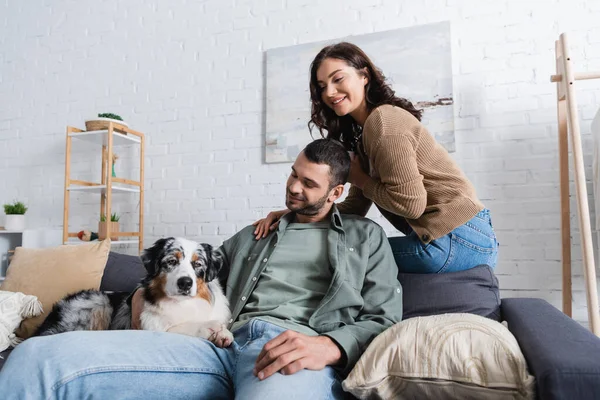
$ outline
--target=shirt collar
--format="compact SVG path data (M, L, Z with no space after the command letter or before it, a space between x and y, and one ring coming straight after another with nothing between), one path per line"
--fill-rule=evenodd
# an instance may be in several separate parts
M336 205L334 204L331 211L330 216L330 223L331 227L343 230L342 218ZM284 232L288 225L294 221L296 213L294 212L290 212L281 217L280 222L278 228L278 232Z

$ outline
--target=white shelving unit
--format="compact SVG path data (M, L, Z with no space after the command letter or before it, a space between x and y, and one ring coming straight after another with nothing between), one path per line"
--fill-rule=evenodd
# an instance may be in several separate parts
M92 192L90 193L106 194L108 186L104 185L82 186L70 185L67 190L71 191ZM112 192L121 192L125 193L126 192L139 193L141 189L133 187L125 187L112 185Z
M139 194L139 222L137 231L111 233L110 223L106 224L107 228L106 237L118 236L120 240L111 241L111 245L137 244L140 253L143 249L143 215L144 193L144 154L145 139L143 133L137 132L122 125L110 122L107 129L87 131L72 127L67 127L65 171L64 209L63 226L63 244L80 244L85 243L77 240L77 232L68 232L70 194L74 192L80 192L100 195L100 215L110 216L112 212L113 193L128 193ZM72 179L70 170L72 139L89 142L101 147L102 157L101 182L92 182ZM117 146L132 145L140 145L140 176L138 181L112 177L111 170L113 151L113 147Z
M108 130L98 130L94 131L90 131L70 132L67 136L81 140L104 146L108 146ZM128 135L117 132L113 132L113 146L130 145L135 143L140 144L142 140L138 137Z
M4 279L8 267L10 254L17 246L21 246L23 239L22 240L23 232L21 231L16 231L0 230L0 284Z

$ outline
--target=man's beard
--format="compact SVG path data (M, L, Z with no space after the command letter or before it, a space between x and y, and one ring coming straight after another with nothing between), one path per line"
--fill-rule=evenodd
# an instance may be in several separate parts
M289 209L297 214L303 215L312 216L317 214L323 209L328 197L328 192L324 196L313 203L306 202L303 206L293 206L286 200L286 205ZM305 197L300 197L292 196L288 189L286 191L288 196L292 197L298 201L306 201Z

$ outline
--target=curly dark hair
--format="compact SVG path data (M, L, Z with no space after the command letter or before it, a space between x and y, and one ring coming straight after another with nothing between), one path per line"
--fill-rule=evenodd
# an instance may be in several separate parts
M410 101L396 96L394 91L386 81L382 71L377 68L366 54L357 46L348 42L342 42L324 47L317 55L311 64L310 73L311 118L308 124L311 135L313 127L317 127L321 136L340 141L348 150L355 150L357 139L363 130L350 115L340 117L330 108L324 102L322 98L322 90L318 84L317 73L319 67L325 59L330 58L341 60L356 69L358 73L364 75L366 70L369 79L365 89L365 98L369 112L380 105L389 104L402 108L410 113L420 121L422 110L416 109ZM327 130L327 137L323 134Z

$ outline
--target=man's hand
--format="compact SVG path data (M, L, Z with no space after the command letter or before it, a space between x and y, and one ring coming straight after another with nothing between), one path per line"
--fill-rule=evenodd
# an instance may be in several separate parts
M316 370L321 370L328 365L334 365L341 359L342 355L341 351L332 339L326 336L308 336L294 331L288 330L266 343L257 359L254 370L254 374L261 380L265 379L279 371L285 375L293 374L303 369Z
M140 287L134 294L131 301L131 308L132 318L131 325L132 329L141 329L141 322L140 318L143 307L143 293L144 289Z

